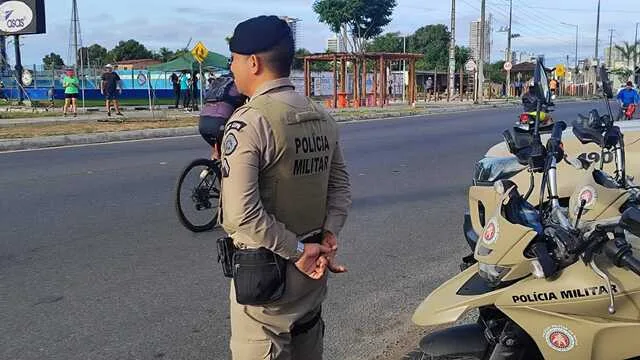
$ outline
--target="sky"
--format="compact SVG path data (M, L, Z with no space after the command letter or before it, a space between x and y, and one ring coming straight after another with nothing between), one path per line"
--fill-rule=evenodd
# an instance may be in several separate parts
M312 8L313 0L238 0L234 1L172 0L78 0L82 44L86 46L97 43L110 49L121 40L136 39L153 51L165 46L171 49L184 48L191 39L190 47L200 40L212 51L229 56L228 47L224 38L231 35L236 24L250 17L266 14L285 15L301 19L299 40L301 46L313 52L323 52L326 47L326 40L332 35L327 25L320 23ZM569 64L574 62L576 27L561 24L565 22L578 25L578 58L593 57L595 49L596 17L597 0L513 0L513 32L522 35L512 40L512 50L529 54L544 54L549 63L566 62L566 55L570 55ZM69 56L72 0L46 0L47 34L21 36L23 64L40 64L44 55L53 52L60 54L67 63ZM450 27L451 1L399 0L393 14L393 20L384 31L410 34L424 25L442 23ZM604 58L604 49L609 43L609 29L613 29L613 43L634 42L636 28L634 19L640 19L640 6L632 5L636 0L613 1L604 0L600 23L600 56ZM507 43L507 32L499 32L500 28L508 26L509 0L487 0L487 13L492 15L492 40L491 55L492 61L503 59ZM480 0L456 0L456 41L458 45L468 46L470 22L480 18ZM9 61L13 63L13 44L9 44Z

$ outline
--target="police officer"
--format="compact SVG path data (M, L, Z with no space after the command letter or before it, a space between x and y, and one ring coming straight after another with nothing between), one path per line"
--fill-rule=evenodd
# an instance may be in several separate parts
M321 317L321 306L327 292L326 269L337 273L347 271L344 267L335 263L338 236L345 222L351 202L350 183L339 141L337 124L329 114L313 102L295 92L289 77L294 54L294 42L288 24L275 16L261 16L244 21L237 26L230 42L232 57L231 69L238 90L251 99L244 105L237 109L226 124L222 147L222 173L220 222L238 249L266 249L286 262L284 292L274 301L260 305L239 304L240 292L251 290L251 286L240 282L249 281L262 274L241 277L234 273L230 291L231 335L230 347L234 360L272 359L311 360L322 359L324 324Z

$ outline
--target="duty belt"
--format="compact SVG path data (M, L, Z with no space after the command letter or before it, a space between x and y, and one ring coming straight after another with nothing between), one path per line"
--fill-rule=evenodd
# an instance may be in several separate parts
M323 236L323 230L321 229L318 229L311 231L300 236L299 235L299 240L303 243L314 243L318 244L321 243Z

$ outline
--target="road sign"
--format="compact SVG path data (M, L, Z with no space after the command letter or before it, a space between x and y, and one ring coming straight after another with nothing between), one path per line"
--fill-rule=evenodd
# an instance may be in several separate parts
M505 62L503 66L504 70L509 71L512 69L512 63L508 61L506 62Z
M193 49L191 51L192 54L196 60L200 63L202 63L206 57L207 57L209 52L208 50L203 43L199 41L200 42L197 42Z
M476 64L474 60L473 59L469 59L465 64L465 70L469 72L472 72L476 70Z
M556 76L560 77L564 77L566 72L566 70L564 64L558 64L556 67Z

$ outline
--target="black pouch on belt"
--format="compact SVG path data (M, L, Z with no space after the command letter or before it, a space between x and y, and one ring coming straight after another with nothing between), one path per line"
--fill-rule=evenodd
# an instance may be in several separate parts
M225 277L232 278L233 276L233 255L236 250L236 248L231 237L222 237L217 240L218 262L221 263L223 271Z
M287 261L280 256L265 248L259 248L257 249L237 249L233 256L233 276L237 302L242 305L266 305L276 301L281 298L285 290L287 265Z

